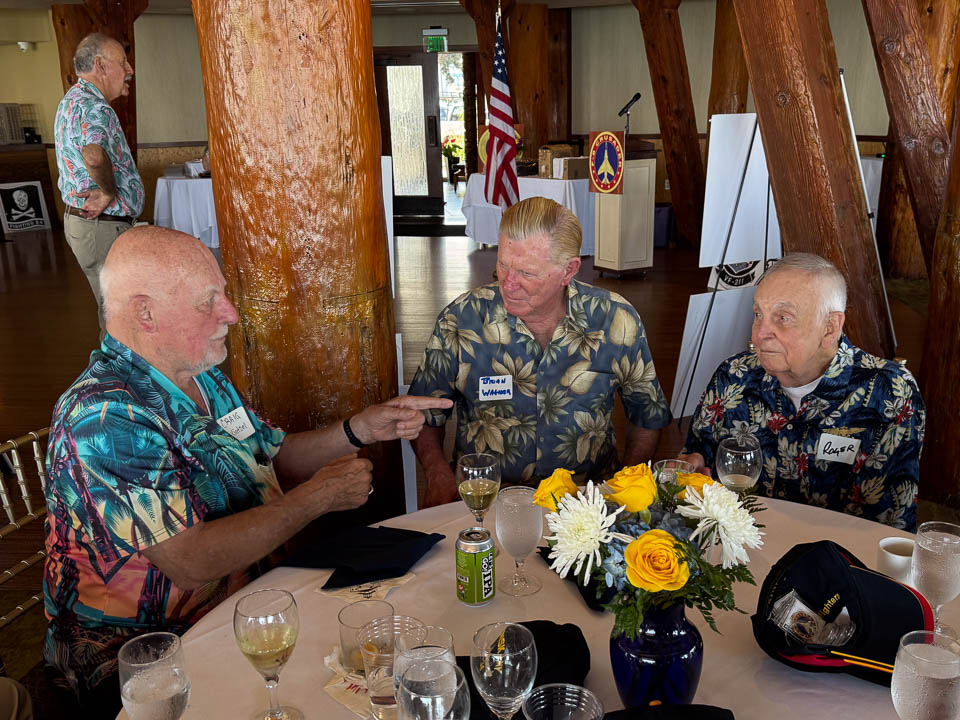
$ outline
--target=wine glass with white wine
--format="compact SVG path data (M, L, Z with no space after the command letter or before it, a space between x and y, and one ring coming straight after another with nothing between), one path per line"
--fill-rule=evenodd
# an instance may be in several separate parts
M907 633L901 639L895 661L891 686L891 695L895 711L901 720L936 720L960 717L960 642L948 635L932 631L921 630Z
M755 487L759 478L762 468L762 453L759 441L751 435L739 435L727 437L720 441L716 456L716 468L719 479L723 485L734 492L745 493Z
M130 720L152 720L159 718L178 720L186 710L190 695L190 683L185 671L180 638L176 634L168 632L156 632L132 638L123 645L118 654L118 664L122 703Z
M499 460L495 455L488 453L463 454L457 461L456 474L459 494L467 506L473 513L479 526L482 527L485 514L497 496L500 486L500 473Z
M253 666L264 678L268 691L270 706L266 711L260 711L252 716L255 720L303 720L304 716L300 710L289 706L280 707L278 695L279 674L291 656L297 640L299 625L299 618L297 604L292 594L285 590L265 589L245 595L237 603L234 614L234 629L237 642L241 650Z

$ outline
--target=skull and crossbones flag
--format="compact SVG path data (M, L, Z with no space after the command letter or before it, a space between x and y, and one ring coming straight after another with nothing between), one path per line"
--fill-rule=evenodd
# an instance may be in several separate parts
M50 223L45 204L41 185L39 181L28 181L30 182L0 184L0 219L4 233L10 233L41 229L50 229Z

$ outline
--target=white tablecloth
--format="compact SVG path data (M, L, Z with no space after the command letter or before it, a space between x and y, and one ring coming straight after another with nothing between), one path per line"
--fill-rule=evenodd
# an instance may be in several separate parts
M159 177L157 183L154 210L154 224L184 232L198 238L209 248L219 248L218 230L211 178Z
M586 686L598 694L608 712L621 707L610 668L608 643L613 616L588 610L571 582L559 578L536 556L528 560L529 572L544 581L542 591L525 599L500 594L485 608L464 607L454 596L454 543L458 531L470 524L470 516L463 503L455 503L388 520L385 524L442 533L447 536L414 566L415 580L392 590L387 599L400 612L452 630L457 654L469 654L474 629L492 621L546 619L577 624L583 630L591 655ZM706 650L703 671L695 701L733 709L738 720L768 720L776 717L835 720L839 711L848 717L895 720L889 689L845 675L802 673L772 660L754 643L748 614L721 612L715 614L721 634L712 632L695 609L686 612L702 633ZM280 701L295 704L313 718L350 720L352 713L328 696L322 688L332 675L321 662L338 644L337 613L345 602L316 592L332 571L276 568L240 593L269 586L293 591L300 608L301 628L297 648L280 678ZM236 595L215 608L184 636L185 661L193 688L185 719L245 718L268 703L263 681L237 649L231 624ZM751 552L751 567L758 586L736 585L737 605L749 614L756 610L758 588L774 563L794 544L829 538L849 549L870 567L875 566L877 541L888 535L908 535L882 525L843 514L778 500L763 500L768 509L759 515L766 527L764 548ZM955 602L944 610L944 621L955 626L960 622L960 603ZM497 575L498 579L513 565L501 552ZM486 516L487 527L495 527L495 508Z
M544 179L537 177L521 177L517 179L520 199L538 196L550 198L572 211L580 221L582 232L581 255L595 255L594 231L595 199L589 191L589 179L573 180ZM462 211L466 218L465 233L476 242L488 245L497 245L499 225L503 210L486 202L484 194L485 175L476 172L469 177L462 205Z

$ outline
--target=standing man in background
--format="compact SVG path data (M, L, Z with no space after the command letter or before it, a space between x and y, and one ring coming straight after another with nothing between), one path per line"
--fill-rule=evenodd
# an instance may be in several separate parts
M121 43L101 33L92 33L81 40L74 54L74 67L79 79L64 96L57 109L54 130L60 189L65 206L64 225L65 237L89 282L97 302L101 335L106 329L98 274L116 237L132 227L143 208L144 186L116 114L109 103L118 97L127 96L134 75Z

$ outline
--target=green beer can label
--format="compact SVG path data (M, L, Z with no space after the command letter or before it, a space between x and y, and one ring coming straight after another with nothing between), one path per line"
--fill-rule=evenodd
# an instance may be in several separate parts
M458 600L470 606L482 606L488 604L495 596L494 561L494 546L490 532L482 528L470 528L460 532L456 545L456 575Z

